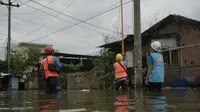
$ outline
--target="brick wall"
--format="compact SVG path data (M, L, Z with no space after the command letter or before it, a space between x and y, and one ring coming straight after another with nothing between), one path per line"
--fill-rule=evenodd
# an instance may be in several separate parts
M182 25L180 34L182 38L182 45L186 45L185 46L193 44L200 44L200 28L196 28L192 26L186 25L188 26L183 26ZM194 47L186 48L182 49L182 60L183 66L199 66L200 64L200 46L198 47ZM199 77L200 75L200 67L192 67L194 68L190 68L186 69L186 68L182 70L183 76L186 76L191 75L197 77Z

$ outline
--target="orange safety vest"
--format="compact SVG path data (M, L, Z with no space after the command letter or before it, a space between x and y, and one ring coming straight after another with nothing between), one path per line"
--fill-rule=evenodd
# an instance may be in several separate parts
M54 61L54 56L48 56L48 57L42 60L42 63L44 71L45 78L51 77L55 77L59 75L58 74L57 72L53 72L48 70L48 64L55 64ZM47 60L48 58L48 62L47 64Z
M124 61L120 62L122 64L122 66L117 62L114 63L114 68L115 68L115 78L122 78L122 77L127 77L127 74L126 71L125 71L126 70L126 65L125 65L125 62ZM125 68L125 70L123 69L123 67ZM124 66L122 67L122 66Z

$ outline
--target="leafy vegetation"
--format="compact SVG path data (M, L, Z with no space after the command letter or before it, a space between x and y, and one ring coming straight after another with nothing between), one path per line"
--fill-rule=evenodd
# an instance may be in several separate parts
M105 86L108 87L111 85L112 85L112 84L114 80L114 71L113 64L115 61L114 53L104 49L101 51L101 55L95 60L93 62L94 67L92 71L101 72L101 74L100 79L105 82Z
M33 67L37 66L38 62L38 61L40 50L36 48L30 48L26 49L23 49L19 51L17 51L14 53L12 53L11 58L11 73L13 74L17 74L21 75L25 72L24 71L28 70L30 66L35 66ZM6 73L8 69L7 68L7 60L3 61L0 61L0 69L1 67L0 71L2 72L5 72Z

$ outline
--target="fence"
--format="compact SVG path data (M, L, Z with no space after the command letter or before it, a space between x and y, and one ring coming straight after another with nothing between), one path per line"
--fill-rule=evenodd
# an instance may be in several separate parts
M181 46L183 47L170 48L166 50L163 50L162 52L166 66L165 67L165 82L169 85L173 84L176 79L184 78L187 80L189 80L188 77L194 77L192 78L196 80L195 82L199 82L200 72L200 44L192 44L194 45Z

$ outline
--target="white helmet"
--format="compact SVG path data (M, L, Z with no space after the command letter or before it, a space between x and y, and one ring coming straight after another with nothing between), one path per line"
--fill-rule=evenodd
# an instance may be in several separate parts
M161 43L159 41L155 41L151 43L151 48L156 51L159 52L161 49Z

